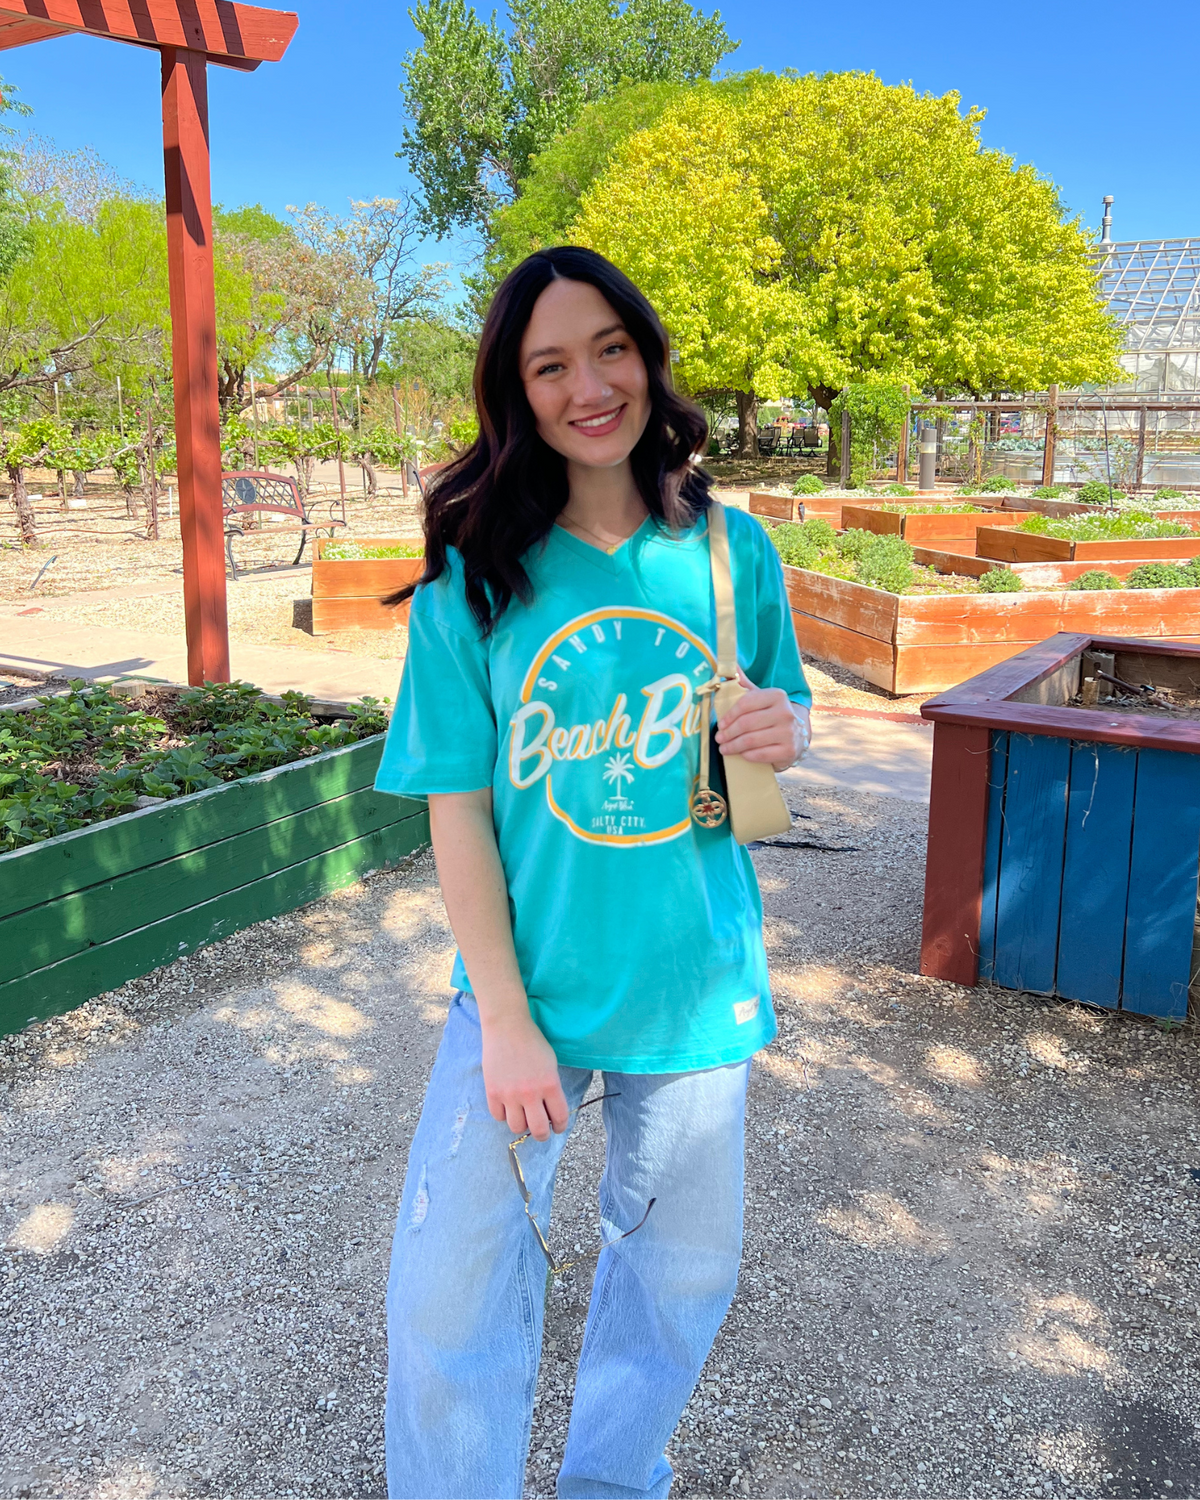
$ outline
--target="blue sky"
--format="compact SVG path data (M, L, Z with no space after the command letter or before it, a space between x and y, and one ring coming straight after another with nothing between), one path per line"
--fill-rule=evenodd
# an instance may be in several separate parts
M1115 238L1200 236L1200 117L1192 99L1200 23L1196 0L1165 0L1143 12L1106 0L986 6L932 2L920 7L870 0L851 6L803 7L737 0L721 9L730 34L743 42L726 66L810 70L871 69L889 83L910 81L923 91L959 90L965 103L987 107L983 139L1055 179L1069 208L1096 226L1103 193L1114 193ZM340 210L350 197L397 196L408 182L395 153L401 139L400 63L416 39L404 4L388 0L299 0L300 30L283 61L248 75L210 68L214 198L229 206L255 200L274 212L312 200ZM0 71L36 112L28 125L65 149L90 144L122 174L157 191L161 188L158 58L138 48L81 37L48 41L6 53Z

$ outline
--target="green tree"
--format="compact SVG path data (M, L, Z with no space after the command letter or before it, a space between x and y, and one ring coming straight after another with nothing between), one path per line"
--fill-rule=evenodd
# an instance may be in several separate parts
M627 82L682 82L705 78L738 45L727 36L718 12L706 18L683 0L629 0L622 10L616 0L509 0L507 29L493 16L485 21L462 0L420 0L411 15L423 45L406 57L401 88L412 124L405 134L402 152L422 187L429 226L440 235L457 226L484 227L496 207L514 197L536 154L578 119L581 109Z
M608 97L585 107L576 123L549 143L534 159L515 199L498 210L492 219L486 263L493 284L535 249L563 242L579 210L580 198L607 167L614 153L631 135L655 123L670 103L679 97L684 85L660 83L624 85Z
M27 470L42 463L51 455L66 445L70 439L69 430L51 418L39 418L19 427L7 428L0 436L0 458L11 484L11 502L16 513L22 544L35 545L38 541L35 516L27 487Z
M308 243L294 226L284 223L255 204L231 211L217 210L214 215L215 267L218 324L219 396L223 413L239 412L250 404L249 377L251 370L264 377L257 391L263 398L281 394L329 362L338 346L352 337L355 323L367 316L371 292L347 255Z
M418 211L412 200L379 198L368 201L351 201L350 215L336 216L310 202L303 210L293 210L299 236L309 247L333 262L346 266L359 293L348 308L340 341L351 349L353 374L371 383L376 380L387 340L393 330L409 321L429 315L449 289L445 263L413 265L413 255L425 233Z
M477 339L472 333L445 317L428 317L407 321L396 326L390 334L380 378L390 384L419 385L438 403L468 400L471 394Z
M28 222L29 246L0 288L0 389L31 393L49 388L55 381L98 379L109 384L121 374L127 393L135 397L149 374L162 371L169 328L164 225L160 206L142 201L119 199L102 205L91 224L70 217L53 201L30 215Z
M961 113L956 93L937 98L857 73L804 78L751 76L739 94L716 105L711 89L682 90L656 123L626 139L582 197L570 236L608 254L641 284L662 312L682 357L677 375L694 392L720 381L740 392L744 449L757 393L807 393L827 411L844 385L880 381L925 390L979 393L1107 380L1113 373L1119 337L1098 296L1091 238L1078 221L1067 218L1052 183L978 142L979 110ZM711 202L716 217L712 234L694 214L696 202ZM724 261L740 290L729 296L721 281Z

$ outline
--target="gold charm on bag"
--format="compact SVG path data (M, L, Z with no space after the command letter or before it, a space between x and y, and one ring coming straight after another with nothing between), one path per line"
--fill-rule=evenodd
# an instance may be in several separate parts
M728 814L727 804L724 798L709 786L711 695L724 678L715 677L696 689L696 696L704 707L700 732L701 736L699 773L694 782L689 802L690 814L695 822L704 828L716 828L726 821Z
M727 806L724 798L710 787L700 785L700 776L694 781L690 804L691 818L702 827L713 828L720 826L726 819L728 814Z

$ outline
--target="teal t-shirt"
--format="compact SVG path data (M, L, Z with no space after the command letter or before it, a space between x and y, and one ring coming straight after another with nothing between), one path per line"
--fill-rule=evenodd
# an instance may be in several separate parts
M534 1017L563 1065L645 1073L693 1070L745 1059L774 1036L758 887L750 857L724 826L704 830L689 817L689 797L698 766L702 711L693 692L715 672L715 618L705 516L686 532L673 534L652 517L611 555L557 528L524 558L534 591L530 605L513 600L491 635L484 639L466 601L459 555L438 580L417 590L410 610L408 655L376 785L386 792L415 796L492 788L496 836L508 886L517 959ZM727 513L741 664L754 685L781 688L798 704L811 702L799 658L779 559L758 522L739 511ZM471 988L460 956L451 983Z

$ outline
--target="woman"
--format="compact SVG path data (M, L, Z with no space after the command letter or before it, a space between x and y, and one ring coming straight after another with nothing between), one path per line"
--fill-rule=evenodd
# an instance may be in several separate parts
M690 460L707 438L703 416L670 389L667 336L647 300L614 266L587 249L559 248L531 255L500 286L486 319L474 377L480 439L438 478L426 505L426 568L412 600L408 657L377 784L384 791L427 797L439 878L458 947L450 1012L409 1159L389 1279L388 1482L391 1497L516 1497L522 1489L541 1342L551 1194L565 1138L595 1070L603 1070L607 1162L600 1194L602 1237L559 1490L561 1496L666 1496L673 1475L664 1450L734 1293L741 1248L743 1115L750 1056L774 1036L754 869L727 827L701 828L688 813L708 711L694 689L714 675L715 621L707 535L708 479ZM720 750L784 769L807 747L809 704L777 558L756 521L728 515L741 664L754 685L717 727Z

